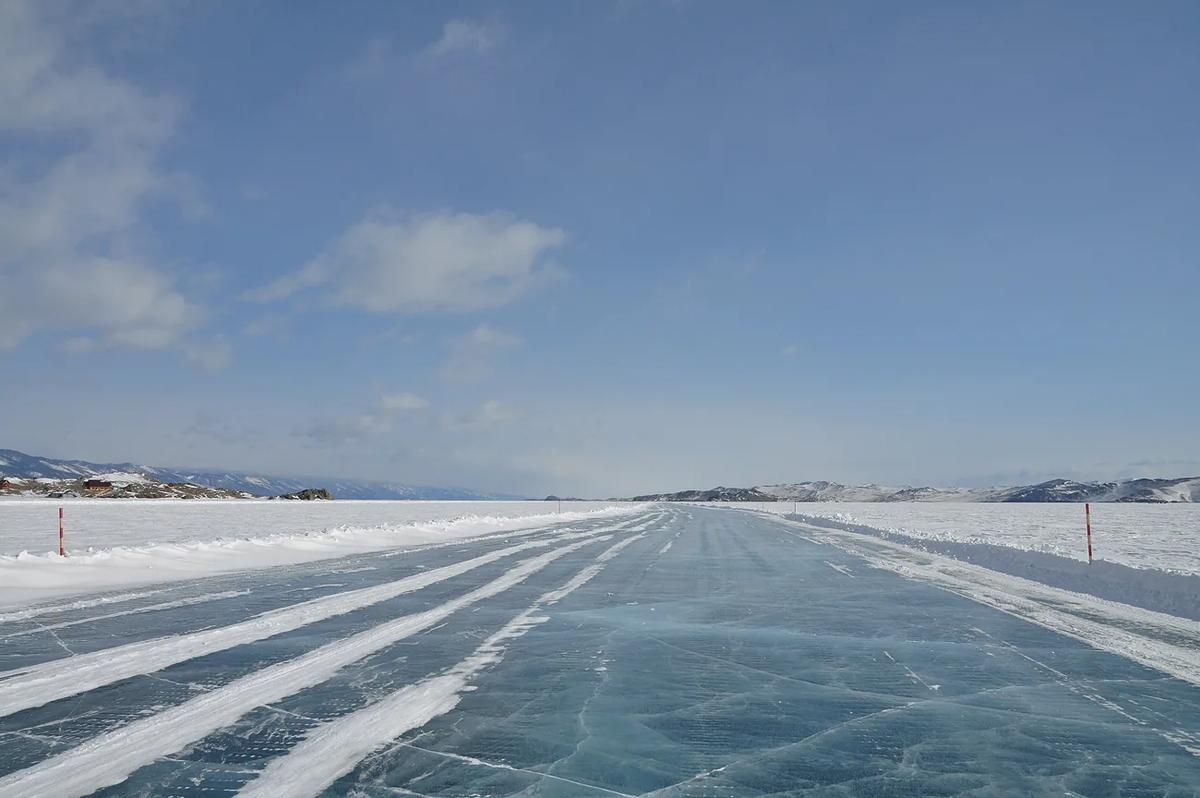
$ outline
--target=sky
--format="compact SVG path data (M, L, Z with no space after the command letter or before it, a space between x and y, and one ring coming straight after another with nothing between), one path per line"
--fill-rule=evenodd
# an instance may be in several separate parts
M47 456L474 488L515 494L602 497L655 491L802 481L932 485L1020 484L1057 476L1085 479L1200 474L1200 8L1187 0L970 3L642 0L398 3L5 0L0 6L0 446Z

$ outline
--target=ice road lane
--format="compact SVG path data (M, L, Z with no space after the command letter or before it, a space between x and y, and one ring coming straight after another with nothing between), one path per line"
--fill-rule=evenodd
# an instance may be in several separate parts
M263 638L256 633L211 654L165 657L161 670L98 686L0 718L0 794L125 796L314 795L334 796L467 795L633 796L892 795L1195 795L1200 793L1200 687L1023 619L990 591L987 604L789 530L782 524L739 511L662 506L628 519L546 530L543 546L508 552L502 542L464 545L433 560L446 576L393 591L406 557L358 556L351 564L304 567L287 576L297 604L338 575L339 590L381 587L389 594ZM196 595L229 597L201 602L154 595L159 626L174 621L187 640L220 602L240 602L263 593L262 578L249 573L220 581L198 580ZM110 609L96 615L113 648L140 643L136 626L146 613L114 616ZM45 632L69 650L90 631L85 617ZM1180 637L1171 644L1183 652L1198 642ZM47 627L65 622L52 614L38 618ZM213 628L246 623L233 617Z

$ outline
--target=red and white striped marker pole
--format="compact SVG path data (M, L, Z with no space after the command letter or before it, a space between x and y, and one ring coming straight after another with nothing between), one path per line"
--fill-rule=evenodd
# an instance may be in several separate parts
M64 531L63 508L59 507L59 517L60 525L59 523L60 541L60 555L65 557L64 538Z
M1087 534L1088 560L1089 564L1091 564L1093 559L1092 542L1092 535L1090 519L1090 503L1085 503L1085 511Z

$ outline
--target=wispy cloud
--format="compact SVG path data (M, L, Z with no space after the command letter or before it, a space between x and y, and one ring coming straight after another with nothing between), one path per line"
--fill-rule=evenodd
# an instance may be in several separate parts
M439 370L439 375L445 379L458 382L474 382L487 377L493 370L496 358L500 351L522 347L524 343L523 339L516 335L499 330L487 324L481 324L468 334L448 340L450 354Z
M545 252L564 243L566 232L556 228L546 228L501 212L480 215L442 212L401 219L383 207L346 231L332 247L295 273L279 278L265 287L242 294L244 300L262 302L279 301L297 293L319 287L328 290L330 304L380 313L468 312L508 304L544 279L560 273L555 266L544 261Z
M395 412L428 408L431 404L428 400L412 393L405 392L385 396L380 399L379 404L380 409L387 412Z
M248 337L272 337L285 341L290 335L290 324L286 316L278 315L268 315L252 321L243 328L242 334Z
M506 31L503 26L495 22L477 22L469 20L455 19L444 24L441 37L426 48L424 54L430 57L443 56L456 53L462 53L474 55L482 55L498 47L505 39Z
M184 333L199 326L204 314L180 292L172 275L152 260L143 244L142 215L148 203L169 198L198 207L190 180L162 169L157 162L161 150L175 132L183 105L171 96L152 94L87 62L87 53L67 45L66 33L50 17L52 4L23 0L0 3L0 131L16 140L65 143L53 158L20 164L19 179L8 178L0 211L0 270L5 276L0 298L0 351L11 350L41 329L84 331L98 336L97 346L158 350L176 345Z
M783 356L791 357L797 355L800 351L799 346L795 344L789 344L784 347L781 352Z
M431 404L428 400L413 393L402 392L381 396L368 411L348 418L319 420L296 430L295 435L308 438L319 446L339 446L382 435L390 431L397 416L403 413L429 408Z
M432 65L456 57L478 58L499 48L507 38L507 29L498 22L457 19L446 22L438 38L423 48L415 51L401 49L394 37L386 35L374 36L366 43L359 54L345 66L344 73L349 78L370 79L389 74L396 70L424 64Z
M511 423L518 417L514 409L494 399L486 402L481 406L456 414L449 414L442 417L441 428L447 431L456 432L468 430L483 430L490 429Z
M215 372L224 369L232 362L233 352L231 344L222 336L218 335L206 340L188 343L183 349L186 362L194 368L206 372Z

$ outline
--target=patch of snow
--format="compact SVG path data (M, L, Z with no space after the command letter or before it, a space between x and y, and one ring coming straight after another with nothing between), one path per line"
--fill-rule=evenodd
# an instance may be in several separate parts
M94 475L92 478L111 482L115 484L147 484L155 481L144 474L132 472L112 472Z
M1076 503L860 503L814 503L798 505L798 515L864 526L914 539L991 545L1052 554L1077 560L1088 558L1084 506ZM1091 505L1094 557L1134 568L1200 575L1200 504L1103 503ZM794 511L791 502L762 508L763 512L789 515Z
M348 554L428 545L495 533L588 519L626 515L644 506L601 502L577 503L562 513L548 512L546 502L281 502L228 500L124 500L72 499L54 500L19 498L0 501L0 607L11 607L67 595L192 578L203 575L339 557ZM65 508L67 558L58 556L58 507Z

